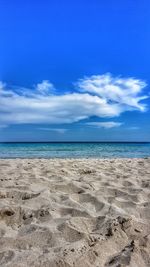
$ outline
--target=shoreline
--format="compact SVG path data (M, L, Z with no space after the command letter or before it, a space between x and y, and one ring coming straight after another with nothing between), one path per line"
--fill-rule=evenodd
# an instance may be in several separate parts
M42 158L30 158L0 159L0 265L4 267L99 267L127 266L134 267L148 267L150 262L150 186L150 158L144 158L52 158L48 159Z
M149 161L150 157L150 156L148 157L95 157L91 156L93 157L30 157L32 158L28 157L18 157L12 158L14 157L6 158L8 157L4 158L0 157L0 161L3 160L51 160L49 161L54 160L75 160L79 161L86 160L109 160L107 161L116 160L141 160L139 159L143 160L148 159Z

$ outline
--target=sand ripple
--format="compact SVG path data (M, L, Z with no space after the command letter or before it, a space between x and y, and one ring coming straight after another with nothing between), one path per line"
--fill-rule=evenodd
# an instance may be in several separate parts
M70 159L55 159L51 160L41 159L15 159L11 160L0 160L0 266L5 267L120 267L128 266L135 267L150 267L150 172L150 159L113 159L109 160L99 159L84 159L80 160Z

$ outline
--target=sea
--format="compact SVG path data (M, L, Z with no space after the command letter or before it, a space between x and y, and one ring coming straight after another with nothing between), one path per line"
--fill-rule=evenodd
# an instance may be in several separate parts
M59 143L61 142L54 143L48 142L50 143L0 143L0 159L23 158L143 158L150 157L150 143L146 142L147 143L139 142L141 143L132 142L134 143L128 142L88 142L65 142Z

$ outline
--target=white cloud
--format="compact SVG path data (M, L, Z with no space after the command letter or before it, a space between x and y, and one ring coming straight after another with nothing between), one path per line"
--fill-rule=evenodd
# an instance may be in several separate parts
M116 127L120 127L123 123L119 122L107 121L109 122L92 122L86 123L87 125L100 128L106 128L107 129Z
M42 123L57 124L78 122L78 121L95 116L101 118L111 118L119 116L122 113L126 111L132 111L137 110L142 111L146 111L146 105L140 102L148 97L143 94L143 90L146 85L143 81L132 78L117 78L113 77L109 74L104 75L94 76L80 80L77 85L78 92L66 93L57 96L53 90L54 86L48 81L44 81L36 86L35 90L30 89L24 89L20 88L20 90L14 91L1 82L0 85L0 124L17 124L30 123L35 124Z
M7 85L1 81L0 82L0 91L4 89L3 88Z
M141 80L133 78L129 78L113 77L111 74L107 73L109 74L93 76L82 79L81 78L77 84L81 90L81 91L86 92L93 93L98 96L110 103L119 103L120 106L122 106L122 109L138 109L142 111L144 111L146 107L145 105L140 103L140 101L147 98L148 96L143 95L141 96L140 94L146 86L145 82Z
M46 94L53 93L54 89L54 87L52 83L47 80L43 80L42 82L37 84L36 86L36 90L40 92L42 94Z

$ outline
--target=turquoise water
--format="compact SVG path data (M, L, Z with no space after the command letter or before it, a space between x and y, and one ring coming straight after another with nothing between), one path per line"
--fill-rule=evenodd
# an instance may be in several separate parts
M90 157L99 158L114 158L118 157L123 158L139 158L150 157L150 143L0 143L0 158L92 158Z

